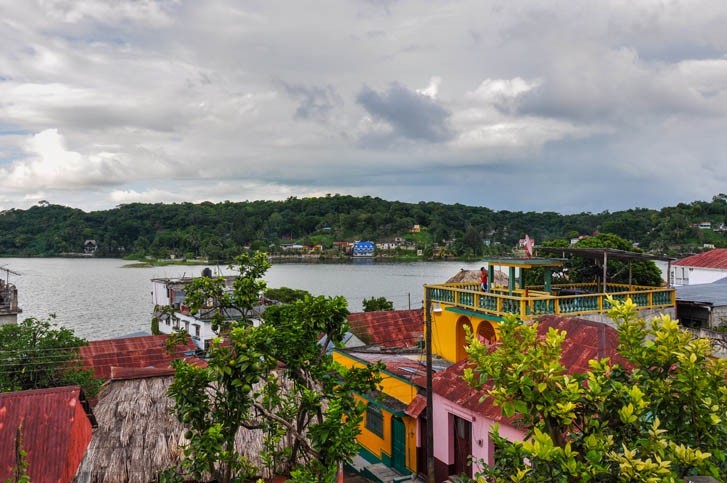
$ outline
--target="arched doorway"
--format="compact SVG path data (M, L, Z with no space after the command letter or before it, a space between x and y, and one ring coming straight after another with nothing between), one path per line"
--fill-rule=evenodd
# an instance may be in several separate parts
M484 320L479 323L477 330L477 336L479 341L484 344L491 344L495 342L496 338L496 333L494 328L490 322L486 320Z
M456 337L456 362L466 359L468 355L465 350L467 346L467 333L464 327L468 327L470 335L473 333L473 327L468 317L462 316L457 320Z

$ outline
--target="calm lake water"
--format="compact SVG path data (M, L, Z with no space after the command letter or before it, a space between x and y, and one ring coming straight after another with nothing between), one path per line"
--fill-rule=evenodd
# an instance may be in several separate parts
M124 268L129 262L117 259L0 258L0 266L19 272L20 276L10 275L9 281L17 286L20 306L24 311L18 318L34 317L45 318L51 313L56 313L56 323L73 329L77 335L92 340L117 337L140 331L149 332L151 313L151 278L198 276L205 266L174 266L143 268ZM418 308L422 306L423 285L444 282L462 268L470 270L479 269L483 262L428 262L380 263L373 260L357 260L351 263L335 264L280 263L272 265L265 278L269 287L288 287L307 290L314 295L342 295L348 300L350 312L361 312L363 298L384 297L393 302L396 309ZM234 273L223 267L222 273Z

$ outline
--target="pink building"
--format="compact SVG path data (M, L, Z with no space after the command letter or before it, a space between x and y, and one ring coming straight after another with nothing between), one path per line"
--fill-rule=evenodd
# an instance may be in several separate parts
M494 463L494 446L490 435L492 426L498 422L501 436L511 441L519 441L526 437L526 431L517 425L517 420L506 418L501 414L499 407L494 406L489 399L479 402L485 391L476 391L463 381L464 370L472 365L467 359L434 374L433 379L434 452L436 481L443 482L451 475L465 474L471 476L482 469L478 465L468 466L469 455L476 461L483 461L488 464ZM553 316L544 316L539 319L538 333L542 338L552 328L565 331L567 335L562 347L561 362L570 374L588 372L588 360L610 357L613 361L623 365L625 361L617 354L618 336L615 329L604 324L582 319Z

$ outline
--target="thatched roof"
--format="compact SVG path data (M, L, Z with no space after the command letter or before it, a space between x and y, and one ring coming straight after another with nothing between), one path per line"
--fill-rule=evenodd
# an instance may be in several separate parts
M480 283L480 270L467 270L461 269L459 272L445 282L446 283ZM494 273L494 283L501 285L508 285L509 281L509 276L504 272L496 270Z
M149 373L153 376L108 381L103 387L99 395L99 402L94 411L98 424L74 481L87 483L112 481L139 482L157 481L159 474L165 469L176 466L183 458L183 445L188 441L184 437L185 428L177 419L172 410L173 403L167 396L168 389L173 380L172 371L161 376L158 369ZM260 432L241 429L237 434L236 447L256 465L261 467L259 454L262 450L262 437Z

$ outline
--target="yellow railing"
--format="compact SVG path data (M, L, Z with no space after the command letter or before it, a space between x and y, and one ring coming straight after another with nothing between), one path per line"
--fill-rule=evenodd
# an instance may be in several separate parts
M549 314L574 316L607 312L611 306L607 297L622 301L630 298L641 309L655 309L675 306L675 292L674 288L636 286L625 284L607 284L607 293L602 292L602 284L580 284L552 285L552 294L544 291L544 286L536 286L513 290L511 295L508 287L493 285L488 293L481 291L478 283L457 283L453 284L425 285L431 301L453 305L457 307L491 315L501 316L507 313L516 313L524 321L539 315Z

